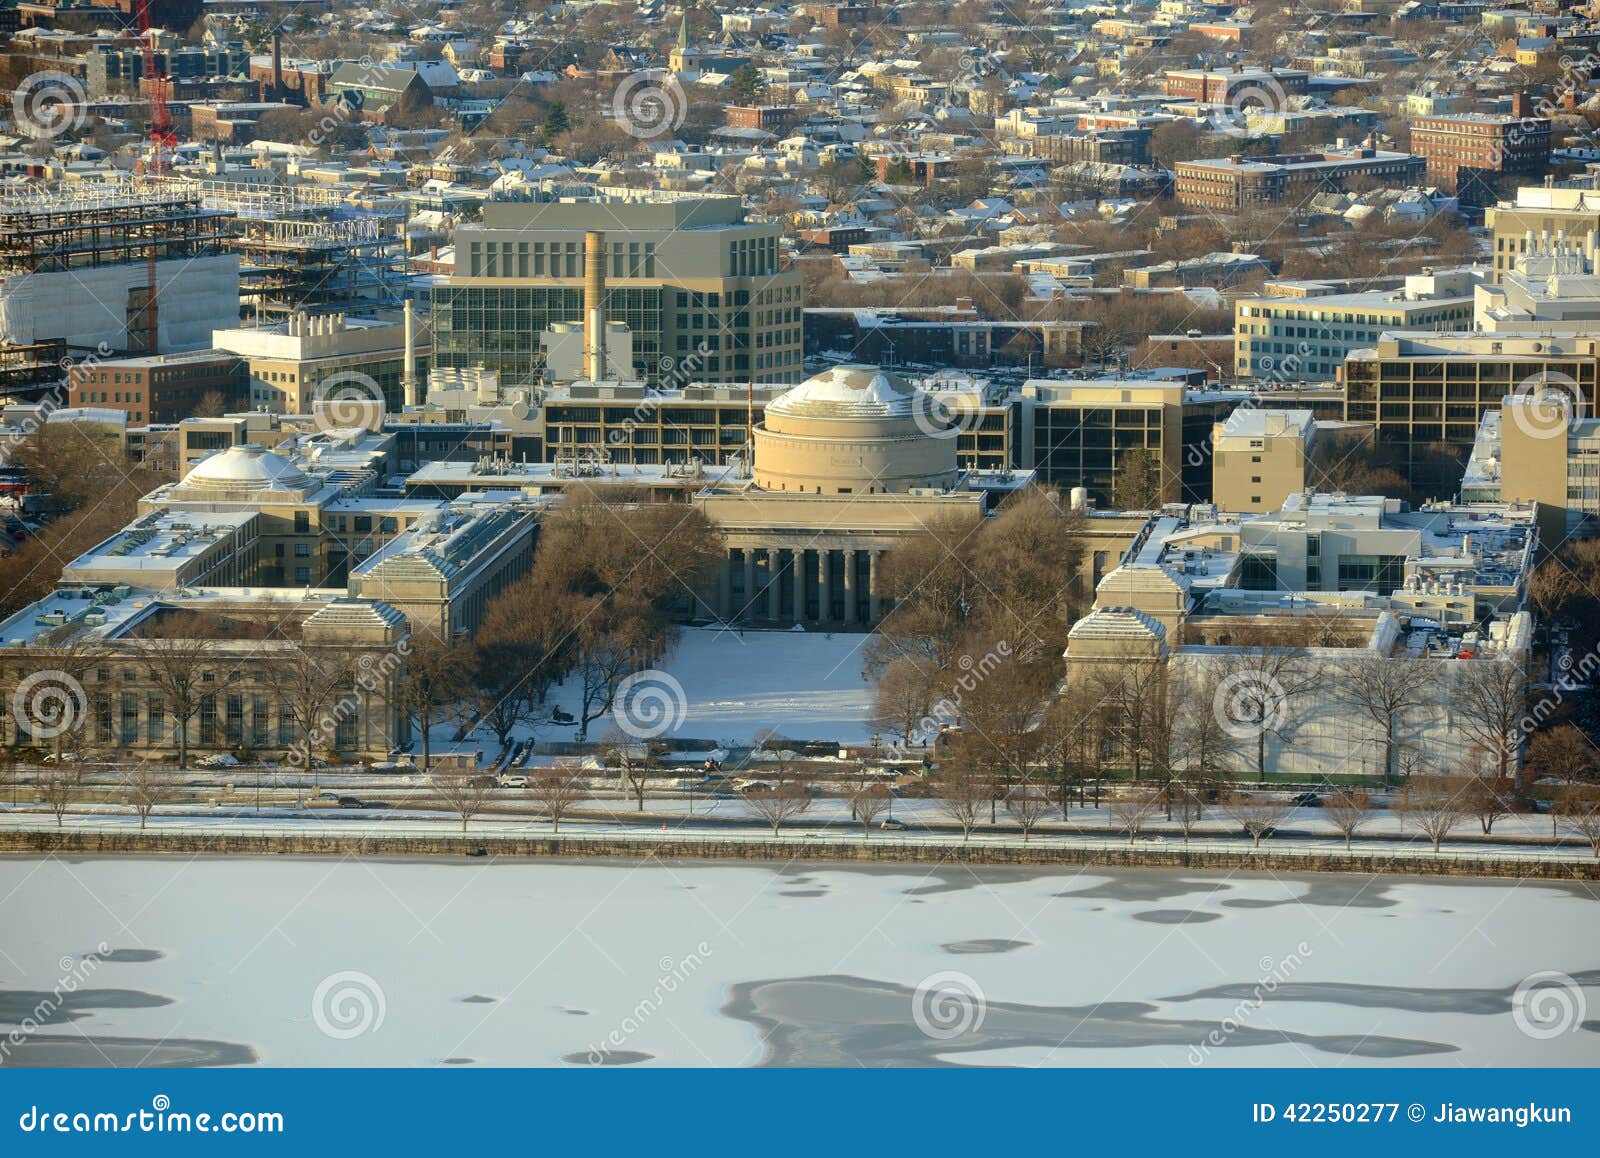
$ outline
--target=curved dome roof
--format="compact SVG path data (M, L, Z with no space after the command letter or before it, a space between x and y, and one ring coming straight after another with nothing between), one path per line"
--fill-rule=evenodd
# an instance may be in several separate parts
M310 483L308 476L289 458L269 452L260 446L251 444L229 448L208 457L193 467L181 484L187 488L226 490L300 490Z
M908 380L874 366L862 365L845 365L832 368L807 380L770 402L767 407L767 412L802 417L866 418L885 417L907 417L913 414L916 389Z

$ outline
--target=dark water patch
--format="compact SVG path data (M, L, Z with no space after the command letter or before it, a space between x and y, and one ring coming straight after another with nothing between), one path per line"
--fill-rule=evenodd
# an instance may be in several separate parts
M1387 893L1399 881L1389 878L1338 875L1331 874L1304 878L1288 878L1271 882L1273 889L1281 893L1278 897L1229 899L1222 902L1225 907L1261 909L1290 905L1324 906L1345 909L1369 909L1390 908L1399 903ZM1427 883L1433 885L1431 878Z
M254 1064L258 1059L253 1048L241 1044L201 1039L110 1037L88 1035L66 1036L31 1034L10 1047L9 1060L13 1064L25 1067L58 1068L212 1067Z
M995 938L984 938L943 943L940 948L948 953L959 955L1000 954L1032 946L1032 942Z
M574 1065L609 1066L633 1065L653 1059L654 1055L637 1051L621 1050L598 1050L570 1053L563 1056L561 1060Z
M1600 1033L1600 1020L1591 1019L1580 1023L1580 1028L1586 1031L1594 1033Z
M489 996L478 994L473 994L460 999L461 1003L466 1004L497 1004L499 999Z
M562 1008L561 1012L568 1015L577 1016L589 1016L591 1011L575 1008Z
M94 959L101 962L112 963L148 963L162 959L166 954L161 950L123 948L86 955L86 959Z
M1135 920L1162 925L1202 924L1221 919L1221 915L1197 910L1171 909L1145 910L1132 915Z
M746 982L735 985L723 1013L760 1029L766 1048L763 1066L947 1066L946 1055L1022 1047L1054 1049L1131 1048L1150 1046L1201 1047L1213 1035L1227 1048L1290 1043L1336 1055L1375 1058L1404 1058L1455 1052L1456 1046L1423 1040L1352 1034L1314 1035L1264 1027L1242 1026L1201 1019L1173 1020L1156 1017L1158 1006L1140 1002L1111 1002L1075 1007L989 1001L981 1009L971 1003L919 1000L919 992L902 985L846 975L828 975ZM923 1020L949 1036L931 1037L919 1027L913 1011L926 1010Z
M786 897L812 898L827 896L827 890L823 889L798 889L781 891L778 895Z
M474 1064L476 1059L465 1057L448 1057L441 1060L441 1065L467 1065Z
M1101 881L1087 888L1057 893L1056 897L1094 899L1128 902L1161 901L1196 893L1211 893L1232 889L1231 885L1219 880L1189 878L1160 873L1131 871Z
M1223 985L1162 999L1165 1003L1213 999L1328 1003L1356 1008L1383 1008L1430 1014L1496 1015L1510 1013L1513 1008L1513 996L1520 982L1497 988L1437 988L1330 982L1283 982L1268 990L1261 982ZM1578 985L1600 985L1600 968L1570 974Z
M95 1010L117 1010L154 1008L173 1004L170 998L136 990L108 989L82 989L74 992L58 991L0 990L0 1024L22 1025L25 1021L32 1025L42 1026L75 1021L92 1016Z

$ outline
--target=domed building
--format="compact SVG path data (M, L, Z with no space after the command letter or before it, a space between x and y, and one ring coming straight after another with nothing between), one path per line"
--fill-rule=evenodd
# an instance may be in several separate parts
M767 402L764 419L753 429L753 461L748 479L722 480L700 490L693 500L725 537L727 553L715 593L706 593L704 603L722 620L867 629L887 610L877 582L883 553L936 521L981 517L999 498L1032 480L1032 471L978 472L957 467L957 430L941 404L905 378L873 365L845 365L826 370Z
M764 421L754 428L754 482L764 490L831 495L901 493L913 488L948 488L958 480L957 445L949 419L931 397L900 376L872 366L838 366L812 378L768 403Z

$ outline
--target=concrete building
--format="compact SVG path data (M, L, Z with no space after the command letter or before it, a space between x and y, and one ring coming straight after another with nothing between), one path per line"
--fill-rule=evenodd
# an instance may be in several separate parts
M1475 288L1483 279L1483 271L1467 268L1408 276L1400 290L1339 293L1315 283L1301 283L1293 295L1280 292L1282 284L1268 296L1239 298L1235 304L1235 371L1240 377L1299 382L1333 379L1350 351L1374 344L1385 331L1420 329L1435 331L1468 330L1473 325Z
M1563 236L1571 243L1582 247L1585 238L1600 230L1600 190L1537 185L1519 187L1513 200L1501 200L1485 209L1484 220L1493 237L1493 279L1498 282L1519 256L1528 251L1538 238Z
M275 325L263 327L232 327L214 331L211 344L245 359L250 373L249 406L287 414L308 414L319 396L381 398L386 411L399 412L407 402L404 387L406 371L406 325L401 318L358 318L341 314L311 315L300 312ZM425 380L432 354L432 332L419 320L414 329L413 350L416 374Z
M1212 503L1221 511L1233 513L1259 513L1280 510L1291 496L1306 491L1308 461L1317 427L1310 410L1278 410L1241 407L1214 428L1212 439Z
M1532 644L1532 620L1523 605L1538 543L1532 504L1439 505L1415 512L1384 497L1302 494L1271 515L1216 516L1211 508L1157 517L1097 588L1094 610L1072 626L1066 651L1068 692L1106 703L1112 753L1119 747L1118 698L1127 670L1154 665L1155 695L1192 695L1234 719L1223 689L1278 669L1283 695L1269 730L1242 719L1218 758L1239 772L1255 772L1258 735L1264 745L1265 772L1308 779L1337 775L1366 776L1376 783L1385 771L1386 743L1370 717L1327 690L1362 676L1374 660L1438 664L1423 701L1396 714L1393 769L1459 774L1469 769L1478 728L1466 725L1458 688L1481 663L1526 664ZM1195 752L1174 751L1174 765L1187 768Z
M1462 334L1420 333L1383 335L1375 346L1351 352L1341 372L1346 391L1345 420L1373 424L1379 442L1395 449L1412 483L1442 495L1456 492L1460 468L1474 446L1485 412L1499 409L1506 395L1536 392L1549 383L1562 383L1578 400L1583 413L1596 414L1596 369L1600 362L1600 338L1542 333ZM1442 465L1434 451L1444 451L1454 460L1451 478L1439 473Z
M780 265L778 224L746 222L739 198L733 196L594 190L587 195L548 202L487 202L481 223L460 226L455 236L456 274L433 291L434 363L444 367L485 367L511 385L537 382L545 364L540 338L552 324L586 322L586 234L600 234L603 318L627 324L632 337L633 364L591 378L642 380L652 385L674 381L795 383L801 379L802 277Z

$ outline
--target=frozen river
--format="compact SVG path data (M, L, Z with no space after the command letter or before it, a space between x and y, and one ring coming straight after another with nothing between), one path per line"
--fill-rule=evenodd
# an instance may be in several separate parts
M1595 1064L1600 1061L1600 907L1591 888L1508 882L1087 870L1083 872L599 862L381 861L172 857L136 859L0 859L0 1061L6 1064L647 1065L865 1064L1262 1066Z

